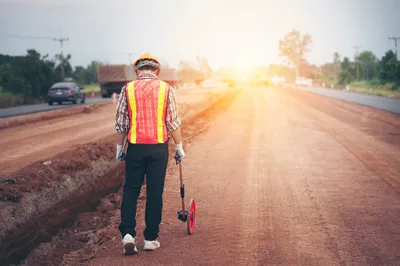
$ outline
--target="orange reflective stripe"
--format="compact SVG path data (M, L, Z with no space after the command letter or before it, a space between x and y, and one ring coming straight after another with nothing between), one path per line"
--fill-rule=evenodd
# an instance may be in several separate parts
M164 106L166 90L166 83L161 81L160 84L158 100L158 108L157 121L158 119L157 128L157 138L159 143L163 143L164 141L164 130L163 132L164 126L163 116L164 112Z
M134 87L134 82L130 82L128 85L127 91L128 93L129 104L128 104L130 111L130 129L129 136L128 136L131 143L136 143L137 139L136 137L137 129L136 116L137 112L136 107L136 103Z

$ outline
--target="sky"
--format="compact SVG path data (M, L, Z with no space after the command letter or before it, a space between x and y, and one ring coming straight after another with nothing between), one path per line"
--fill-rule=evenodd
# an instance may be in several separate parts
M313 41L310 52L306 56L307 61L318 65L332 61L333 52L337 52L342 56L353 57L355 50L352 46L361 45L360 51L370 50L380 57L389 49L394 49L394 42L389 40L389 36L400 37L400 0L222 0L109 0L0 0L0 54L21 55L26 54L26 49L35 49L42 54L53 56L61 51L60 44L51 40L15 38L14 35L52 38L69 37L63 46L63 51L72 55L71 62L73 66L80 65L86 66L91 60L99 60L114 64L124 64L129 63L146 50L171 66L178 66L179 60L189 60L195 62L197 55L206 57L213 69L231 65L249 66L274 64L283 62L279 56L278 43L286 33L294 29L311 35ZM398 45L400 51L400 39Z

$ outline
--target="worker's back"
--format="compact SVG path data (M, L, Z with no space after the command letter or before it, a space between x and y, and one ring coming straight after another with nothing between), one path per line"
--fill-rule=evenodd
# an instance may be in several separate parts
M152 144L163 143L167 141L168 135L166 125L166 110L167 98L169 87L166 83L157 79L145 78L128 83L126 90L129 109L131 120L131 129L128 135L128 139L131 143L144 144Z

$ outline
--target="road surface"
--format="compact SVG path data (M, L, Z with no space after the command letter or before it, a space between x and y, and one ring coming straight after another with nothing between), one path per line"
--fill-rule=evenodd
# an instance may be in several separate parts
M59 105L55 102L53 106L49 106L47 103L43 103L44 104L27 105L8 108L0 109L0 118L3 118L28 114L48 111L55 110L63 108L69 108L79 106L83 104L62 103L64 104ZM204 88L200 89L198 88L194 88L183 90L177 91L177 95L185 95L189 94L193 95L196 94L201 98L205 94L213 92L223 92L229 90L229 88L223 88L225 87L217 88ZM110 98L103 98L97 97L95 98L87 98L85 104L93 104L105 102L110 102L113 100ZM191 97L190 102L197 102L197 97ZM119 96L117 94L117 99Z
M187 147L183 167L186 201L193 197L197 204L197 217L195 234L191 236L186 235L186 225L177 219L176 212L180 207L178 171L175 167L167 178L164 196L164 209L160 235L161 249L151 253L143 252L142 231L144 227L143 215L144 201L139 206L137 236L139 255L123 257L120 236L116 224L110 229L109 236L112 240L98 248L91 260L86 261L85 265L292 265L400 265L400 156L400 117L392 115L386 116L353 104L336 104L320 96L297 91L271 88L243 90L229 111L221 114L193 144ZM70 265L79 265L80 257L69 261Z
M375 108L384 110L395 113L400 114L400 99L371 95L353 92L349 92L338 90L322 88L310 87L298 87L298 89L322 95L328 96L334 98L348 101Z
M42 103L44 104L27 105L8 108L4 109L0 109L0 118L4 118L9 117L22 115L47 111L60 109L63 108L69 108L79 106L83 104L78 103L74 105L75 104L69 103L63 103L62 105L58 105L56 102L53 106L50 106L46 103ZM87 98L85 104L85 105L90 104L100 103L103 102L112 101L112 99L108 98Z

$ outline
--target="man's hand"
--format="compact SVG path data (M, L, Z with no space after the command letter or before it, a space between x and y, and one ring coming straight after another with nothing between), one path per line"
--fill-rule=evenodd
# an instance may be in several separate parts
M182 146L182 143L178 144L176 144L175 149L174 157L178 164L185 156L185 153Z
M116 144L116 158L121 161L124 161L126 156L125 147L127 143L126 136L125 134L117 133L117 143L123 143L121 144Z
M122 159L121 157L123 150L122 152L123 146L121 144L117 144L116 147L116 159L120 160Z

